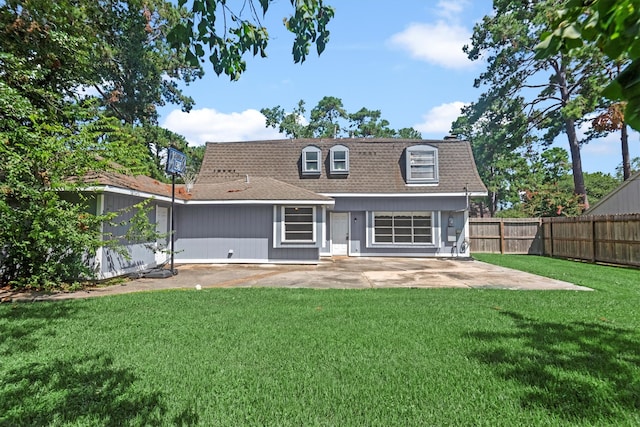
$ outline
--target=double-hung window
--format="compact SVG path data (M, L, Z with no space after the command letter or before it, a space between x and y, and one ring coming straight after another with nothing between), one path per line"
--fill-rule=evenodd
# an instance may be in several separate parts
M406 148L406 179L407 183L438 183L438 153L436 148L426 145L419 145Z
M342 145L335 145L330 150L330 173L333 175L347 175L349 172L349 151L347 147Z
M283 207L283 242L315 242L314 207Z
M321 175L321 151L318 147L314 146L308 146L303 149L301 162L302 164L302 171L303 175Z
M431 212L374 212L373 217L373 243L378 244L401 245L425 245L433 243L432 220Z

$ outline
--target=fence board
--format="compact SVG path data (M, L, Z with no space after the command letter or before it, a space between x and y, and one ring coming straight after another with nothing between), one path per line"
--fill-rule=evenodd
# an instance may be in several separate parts
M484 252L522 254L536 254L562 258L578 259L587 261L640 267L640 214L627 214L623 215L606 215L569 218L530 218L526 219L490 218L470 218L470 243L472 252Z
M537 218L471 218L469 226L470 228L470 246L472 252L523 254L542 254L541 220Z

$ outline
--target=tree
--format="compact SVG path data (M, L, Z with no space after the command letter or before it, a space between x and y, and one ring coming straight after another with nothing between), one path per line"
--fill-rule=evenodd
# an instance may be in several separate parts
M594 45L613 61L626 61L625 67L604 90L603 94L612 101L621 101L626 104L624 116L627 123L636 130L640 130L640 84L637 78L640 73L640 7L636 0L595 0L591 1L571 0L558 9L549 30L541 34L541 41L536 47L538 58L549 58L561 52L569 53L574 49L581 47L585 42Z
M630 174L632 175L640 171L640 157L635 157L632 159L630 159ZM618 181L624 180L624 167L621 163L616 169L616 170L615 176Z
M312 132L316 137L323 138L332 138L342 133L342 129L340 125L340 120L348 119L348 115L343 106L342 100L338 98L330 96L324 96L310 112L310 121L309 126Z
M591 124L594 135L600 136L613 131L620 130L620 135L622 159L623 180L627 180L631 174L631 162L629 152L627 124L624 117L624 106L620 103L615 103L609 105L606 109L592 120Z
M397 131L397 132L395 136L396 137L400 139L422 139L422 135L419 131L414 128L402 128Z
M269 36L266 28L261 25L259 9L263 15L267 13L271 0L260 0L258 7L253 0L244 3L239 10L232 10L225 0L192 0L191 9L193 16L176 25L167 36L168 41L177 49L186 48L186 58L194 67L206 56L205 48L210 52L208 59L217 75L226 74L233 80L237 80L246 69L246 63L243 59L243 55L248 52L265 57ZM315 43L318 55L323 52L329 39L328 23L334 17L334 8L324 5L323 0L289 0L294 8L294 14L284 20L285 27L295 35L292 52L295 63L304 62L309 52L311 44ZM177 0L181 8L186 5L187 0ZM249 11L249 16L242 14L246 7Z
M581 212L579 198L571 190L570 162L567 151L558 147L553 147L530 159L530 172L523 193L522 211L528 216L537 217L568 216L578 216Z
M224 72L236 78L245 69L241 56L246 50L261 51L266 42L266 33L254 38L251 30L241 18L241 28L214 27L215 5L228 10L224 0L193 0L192 11L179 10L166 0L61 0L54 2L46 0L6 0L0 4L0 154L0 268L0 285L36 288L50 288L91 276L92 272L86 261L99 246L112 244L117 249L121 235L104 242L99 225L106 221L113 221L118 214L96 215L92 213L90 200L84 196L82 178L89 172L115 167L120 172L153 174L158 171L160 151L170 144L182 144L174 135L155 127L155 107L169 101L189 109L190 101L181 95L174 79L185 81L199 74L199 63L191 60L203 50L201 44L206 38L214 51L211 56L216 72ZM315 42L320 52L328 39L326 25L334 11L319 1L293 1L296 13L287 20L289 28L298 35L294 47L294 60L303 61L310 43ZM126 239L151 239L155 228L147 222L145 206L136 206L135 223L141 225L140 233L129 234ZM86 89L93 86L102 94L97 97L86 95ZM185 38L180 33L180 25L190 25ZM270 1L261 0L261 6L265 12Z
M84 278L90 277L92 272L86 258L93 256L98 246L111 243L102 241L99 224L112 219L112 215L92 215L88 209L87 201L78 187L67 179L72 176L82 176L101 162L88 153L86 134L72 118L80 122L87 118L87 112L79 105L69 102L64 94L56 92L44 84L49 70L37 67L23 58L17 58L9 53L1 53L0 59L4 81L0 82L0 156L3 160L0 168L0 284L31 288L52 288ZM57 85L71 80L59 78Z
M522 99L500 98L490 98L482 97L477 103L473 103L463 109L462 114L452 125L452 134L460 136L470 142L479 173L488 190L488 195L485 204L488 208L491 216L495 215L499 209L517 204L520 200L520 191L529 173L529 167L524 155L530 150L534 140L527 132L527 117L523 112Z
M349 113L344 109L342 99L325 95L311 111L308 120L305 116L306 112L304 100L300 100L291 113L286 113L284 109L280 106L269 108L263 108L259 111L266 117L266 127L278 128L279 132L291 138L328 138L341 137L422 139L421 133L412 128L404 128L397 131L389 127L389 122L381 117L381 111L362 108L355 113Z
M535 0L527 2L514 2L507 0L494 0L494 14L487 16L475 27L471 46L466 46L465 51L473 61L485 56L488 63L487 69L475 82L476 87L487 86L488 90L484 96L490 99L521 96L526 100L524 104L529 119L530 129L542 131L544 140L550 144L561 132L566 134L571 155L574 189L585 209L589 206L584 183L579 141L576 130L576 121L595 108L598 98L598 91L605 79L601 57L595 49L588 47L573 51L569 54L559 53L543 59L536 59L534 48L543 32L550 27L548 10L553 10L563 3L556 0Z
M612 191L620 185L620 180L609 174L601 172L596 172L592 173L585 173L585 182L588 194L594 204Z
M129 124L153 125L157 123L157 107L164 105L168 102L180 106L185 111L189 111L193 105L193 99L184 95L177 85L180 81L188 84L203 75L203 71L199 64L192 65L185 60L186 49L178 50L172 49L166 39L167 34L171 28L190 16L187 11L178 9L170 2L163 0L131 0L123 1L101 0L93 3L93 7L88 8L87 18L94 29L99 44L91 53L93 66L92 73L94 80L92 85L97 91L103 104L108 108L107 113L116 117Z
M377 137L385 137L390 138L395 136L395 131L388 127L390 123L386 120L381 118L381 110L370 110L363 107L355 113L349 114L349 119L351 123L349 127L349 132L351 136L360 138ZM399 130L397 134L401 134Z
M310 127L304 124L305 119L304 114L306 113L305 102L301 99L291 113L286 113L283 107L278 106L270 108L264 108L260 110L266 119L266 127L278 128L279 132L284 134L292 138L309 138L313 136L313 133Z

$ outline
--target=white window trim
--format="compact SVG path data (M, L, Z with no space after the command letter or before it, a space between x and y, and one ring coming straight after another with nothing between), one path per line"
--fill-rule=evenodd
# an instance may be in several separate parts
M341 145L337 145L330 148L330 173L333 175L345 175L349 174L349 150L347 146ZM345 163L345 169L335 169L335 152L345 152L345 157L344 161Z
M406 183L407 185L414 184L437 184L439 181L439 168L438 149L435 147L427 145L414 145L416 146L407 147L405 151L405 157ZM416 178L412 177L411 158L411 152L433 152L434 156L434 179Z
M367 227L368 231L367 236L367 246L374 248L431 248L440 246L437 243L439 239L438 229L439 219L439 212L429 211L371 211L367 216ZM381 212L397 215L411 215L412 217L415 215L429 215L430 219L431 238L431 242L423 242L415 243L403 242L399 243L385 242L375 242L375 218L377 213L383 213Z
M316 206L290 206L281 206L281 238L280 240L282 244L313 244L317 243L316 216ZM286 240L286 222L285 209L289 208L312 208L312 240Z
M303 175L320 175L322 171L322 153L320 148L315 146L308 146L303 148L302 152L301 161L301 167ZM307 167L307 155L310 153L317 153L317 166L318 166L317 170L309 169Z

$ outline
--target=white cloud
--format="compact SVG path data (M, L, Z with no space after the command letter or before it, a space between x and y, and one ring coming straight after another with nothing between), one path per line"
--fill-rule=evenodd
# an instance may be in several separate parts
M440 0L437 5L435 11L437 15L445 19L450 20L455 20L464 10L470 3L466 0Z
M162 123L162 127L184 136L191 145L202 145L207 142L225 142L244 141L285 138L275 129L265 127L265 117L257 110L249 109L239 113L221 113L213 109L203 108L186 113L179 110L173 110Z
M461 109L468 104L458 101L457 101L437 106L429 110L423 117L423 122L419 124L414 125L415 129L421 132L428 133L439 133L441 138L450 131L452 122L456 120L461 113Z
M389 41L390 45L408 51L413 58L451 69L461 69L475 66L474 62L468 59L462 48L465 44L469 44L472 35L470 30L458 24L448 24L442 20L434 24L424 23L412 23L403 31L392 36Z

